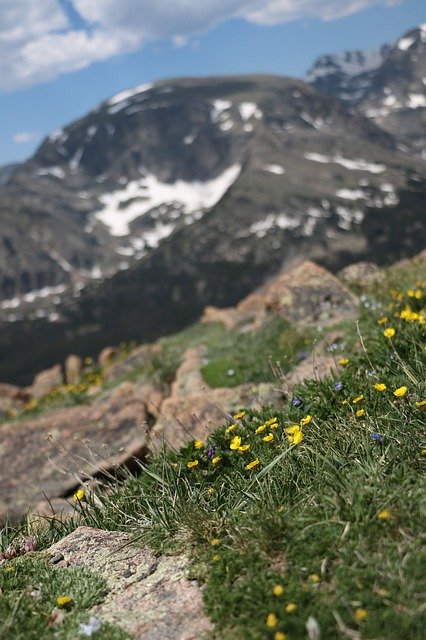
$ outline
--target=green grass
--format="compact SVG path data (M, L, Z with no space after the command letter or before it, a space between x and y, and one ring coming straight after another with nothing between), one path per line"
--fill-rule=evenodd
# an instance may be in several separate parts
M212 433L204 444L191 442L178 453L164 451L136 477L129 476L123 483L112 485L80 504L81 521L95 527L130 531L139 544L148 544L161 553L187 552L191 559L191 575L202 584L206 611L215 623L214 640L297 640L307 637L306 622L320 626L322 639L351 638L355 640L421 640L424 636L424 603L426 557L423 551L425 514L425 407L420 404L426 396L425 323L399 317L408 304L417 313L424 307L424 299L407 295L406 286L417 290L426 275L424 268L399 273L404 289L394 292L370 289L358 320L346 328L348 337L336 353L336 362L345 357L348 364L337 364L334 377L303 382L277 412L267 407L260 411L249 411ZM225 330L215 328L209 355L218 354ZM295 424L304 438L296 445L285 429ZM258 343L268 344L268 337L281 335L268 329ZM253 345L259 359L269 351ZM388 339L382 332L393 327L396 335ZM273 593L277 584L283 588L281 596ZM250 350L239 347L252 363ZM373 386L380 383L387 386L381 392ZM388 321L378 323L386 314Z
M107 591L105 582L86 569L78 567L59 569L50 566L44 555L32 553L15 559L0 567L0 639L5 640L29 640L54 638L62 640L74 640L82 636L80 625L88 623L90 617L89 611L94 605L103 601ZM129 637L118 627L102 622L100 628L94 636L100 640L125 640ZM65 596L71 599L69 605L62 608L58 607L57 598ZM63 621L55 623L56 612L64 613Z
M275 373L277 366L284 374L297 362L297 356L308 349L312 343L312 337L306 330L303 332L290 327L289 323L283 319L275 318L265 324L261 329L245 333L227 332L221 342L210 347L208 357L208 362L201 370L203 376L208 385L212 387L231 387L239 385L245 382L274 382L276 378Z

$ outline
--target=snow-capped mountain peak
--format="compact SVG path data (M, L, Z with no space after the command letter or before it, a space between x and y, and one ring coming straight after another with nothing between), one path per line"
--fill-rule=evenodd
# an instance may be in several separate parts
M348 51L338 54L321 55L307 74L307 81L312 83L319 78L326 76L337 74L352 77L364 73L373 71L379 67L383 62L390 49L390 45L385 45L377 49L373 49L369 51Z

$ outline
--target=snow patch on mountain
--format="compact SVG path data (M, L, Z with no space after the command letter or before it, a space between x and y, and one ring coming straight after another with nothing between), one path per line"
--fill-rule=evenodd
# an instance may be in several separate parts
M324 55L319 58L314 65L308 72L306 78L308 82L313 82L320 78L339 73L351 77L364 73L374 71L382 64L385 57L389 51L389 47L385 46L378 49L373 49L369 51L347 51L340 54L334 54Z
M127 101L131 98L139 94L144 93L150 90L154 87L154 83L144 83L128 90L124 90L116 94L107 100L106 104L110 106L119 105Z
M261 119L263 117L263 113L258 107L255 103L249 102L242 102L238 108L241 118L245 122L253 117L257 119Z
M45 287L41 289L32 291L22 295L23 296L17 296L13 298L5 300L0 303L0 309L14 309L19 307L24 302L28 303L32 303L37 299L46 298L52 295L58 295L62 293L66 290L66 285L60 285L52 287Z
M363 159L351 159L345 158L339 155L332 156L327 156L313 152L308 152L303 155L308 160L320 163L332 163L339 164L349 170L364 171L370 172L376 174L381 173L386 170L386 166L382 164L378 163L369 162Z
M180 179L174 183L164 183L152 174L148 174L141 179L128 182L124 189L104 194L99 199L104 206L101 210L94 214L94 218L106 225L113 236L127 236L130 231L129 226L132 221L154 208L166 203L181 205L184 214L189 214L212 207L217 203L237 178L241 170L241 166L236 164L230 167L217 177L211 180L203 182L199 181L187 182Z
M228 110L232 107L232 102L228 100L218 99L212 102L212 107L211 118L213 122L220 122L222 114ZM228 118L228 115L224 116Z
M264 170L271 173L278 175L282 175L285 173L285 169L280 165L276 164L271 164L263 167Z
M409 36L400 39L397 44L398 49L405 51L409 48L414 44L416 39L415 36Z
M63 179L65 176L65 172L61 167L57 166L48 166L50 167L45 167L40 169L36 171L36 175L41 176L51 175L59 179Z

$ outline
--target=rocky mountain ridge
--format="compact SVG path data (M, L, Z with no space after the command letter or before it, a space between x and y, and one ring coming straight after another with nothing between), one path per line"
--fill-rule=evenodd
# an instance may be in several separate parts
M379 49L369 52L353 51L338 55L326 55L318 59L307 74L308 82L322 93L337 97L350 105L355 106L384 129L398 138L403 148L424 157L425 149L426 95L426 23L406 32L393 46L385 45Z

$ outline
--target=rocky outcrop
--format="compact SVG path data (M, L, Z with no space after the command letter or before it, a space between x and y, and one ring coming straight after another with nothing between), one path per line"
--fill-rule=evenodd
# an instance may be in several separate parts
M383 271L376 264L369 262L358 262L347 266L338 273L339 277L346 283L350 285L363 286L367 286L372 284L375 282L379 282L383 279L384 275Z
M83 361L79 356L75 355L69 355L65 361L65 380L67 384L77 384L81 378L82 373L83 369Z
M208 307L202 318L202 322L223 322L228 328L237 329L254 329L258 328L271 317L282 317L294 324L300 325L319 324L326 326L354 316L357 311L357 299L339 279L322 267L310 261L305 261L289 270L283 271L258 290L244 298L235 308L223 309Z
M94 404L56 410L41 417L18 422L0 424L0 521L5 519L7 513L22 516L30 506L38 503L42 500L67 496L86 478L115 469L131 462L133 458L144 459L148 449L148 412L144 398L135 384L126 382L97 400Z
M63 384L64 381L61 366L58 364L50 368L37 374L29 390L32 397L36 399L39 399L46 395L57 387Z
M202 591L195 581L188 579L188 561L185 555L174 556L154 555L150 548L131 546L131 538L127 534L116 531L104 531L87 527L80 527L47 550L51 558L55 558L55 567L85 567L98 574L106 581L108 592L104 601L91 610L92 614L108 622L116 624L128 632L131 637L143 640L201 640L207 632L212 631L212 625L203 612L202 599Z
M109 346L104 348L100 353L98 357L98 364L103 374L105 374L114 361L119 355L120 352L118 348Z

